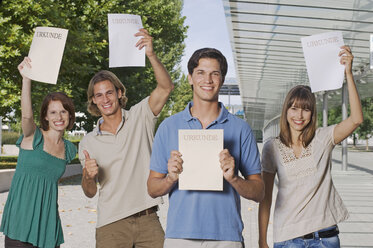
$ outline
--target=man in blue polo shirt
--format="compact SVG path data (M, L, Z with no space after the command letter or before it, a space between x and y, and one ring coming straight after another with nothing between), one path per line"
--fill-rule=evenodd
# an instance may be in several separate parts
M225 57L218 50L211 48L204 48L195 51L188 63L188 79L193 91L193 101L188 104L184 111L174 115L163 121L158 129L153 146L148 183L148 191L150 196L155 197L162 196L169 193L169 207L167 221L166 239L164 244L164 248L185 247L221 247L228 248L243 247L241 211L240 196L259 202L264 198L264 186L261 176L260 158L255 139L251 129L246 122L229 113L222 103L218 102L219 91L224 82L227 71L227 63ZM223 191L210 191L178 190L178 178L183 169L182 155L178 150L178 129L224 129L224 149L219 155L224 178ZM244 177L238 175L239 170Z

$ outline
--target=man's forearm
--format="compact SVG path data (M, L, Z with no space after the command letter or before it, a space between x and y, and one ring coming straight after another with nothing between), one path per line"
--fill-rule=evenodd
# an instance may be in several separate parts
M151 197L154 198L168 194L176 183L177 182L172 182L168 176L166 176L162 178L157 177L153 177L148 179L148 192Z
M158 115L162 110L166 102L174 87L174 86L169 75L167 71L163 65L159 60L155 54L153 55L148 57L152 65L157 82L157 86L156 87L151 94L149 100L149 104L152 111L154 115Z
M154 55L148 57L154 71L155 76L157 83L157 87L159 87L164 90L171 92L174 87L170 76L168 72L155 53Z
M258 202L262 201L264 197L264 184L262 180L260 179L246 179L242 178L238 175L234 180L230 182L231 184L241 196L247 199L252 200Z
M83 169L82 184L81 183L84 192L87 197L91 198L95 196L97 192L97 183L95 179L87 178L86 175L85 169Z

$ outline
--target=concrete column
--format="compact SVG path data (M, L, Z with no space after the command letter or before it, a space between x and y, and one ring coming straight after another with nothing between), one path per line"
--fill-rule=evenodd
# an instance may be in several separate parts
M328 123L328 93L326 90L323 94L323 120L322 118L323 127L327 127Z
M347 112L348 106L348 92L347 85L348 84L344 83L342 89L342 120L343 120L347 119L348 111ZM347 158L347 138L342 141L342 169L343 171L347 171L347 165L348 167Z
M328 91L324 91L323 96L323 106L322 119L322 123L323 127L327 127L328 125ZM331 152L330 157L329 166L333 165L332 164L332 154Z

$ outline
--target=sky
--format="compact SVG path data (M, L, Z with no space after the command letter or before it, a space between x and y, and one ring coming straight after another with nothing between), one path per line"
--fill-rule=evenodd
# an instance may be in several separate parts
M227 77L235 77L234 65L229 38L222 1L220 0L184 0L182 15L186 16L185 25L189 26L187 36L185 40L186 47L184 56L181 64L183 72L187 73L187 62L195 50L205 47L212 47L221 51L227 59L228 63L228 70Z
M227 59L228 67L227 78L231 77L235 77L235 72L232 51L229 38L229 35L226 22L222 0L184 0L182 15L186 16L185 25L189 26L187 33L187 37L185 41L186 46L183 58L182 57L181 67L184 73L187 74L187 62L195 50L205 47L212 47L221 51ZM231 96L229 100L227 96L219 96L219 101L223 102L227 106L229 101L232 105L241 105L241 101L240 96Z

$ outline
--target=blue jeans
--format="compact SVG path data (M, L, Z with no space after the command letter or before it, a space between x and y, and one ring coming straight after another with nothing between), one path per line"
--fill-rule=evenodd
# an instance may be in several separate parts
M319 233L315 232L315 237L312 239L295 238L290 240L279 242L274 243L274 248L340 248L340 241L338 235L332 236L334 237L324 238L319 238L318 234ZM326 231L335 228L335 226L334 226L319 230L320 231Z

